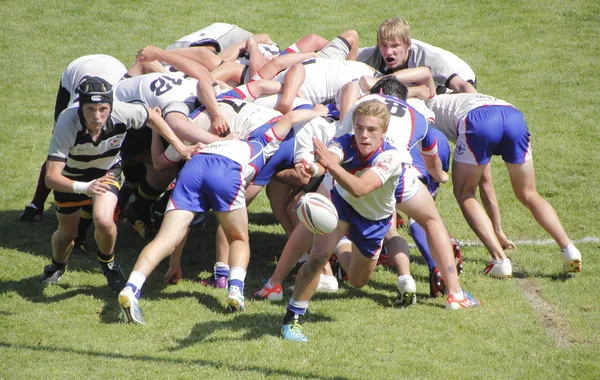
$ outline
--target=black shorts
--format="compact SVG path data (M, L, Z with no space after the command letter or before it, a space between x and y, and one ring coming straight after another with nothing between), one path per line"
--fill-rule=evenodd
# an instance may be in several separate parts
M55 204L57 213L67 215L72 214L87 205L92 205L92 198L86 194L71 193L67 193L56 191L54 191ZM108 183L110 187L109 191L118 197L121 184L117 181L113 181Z

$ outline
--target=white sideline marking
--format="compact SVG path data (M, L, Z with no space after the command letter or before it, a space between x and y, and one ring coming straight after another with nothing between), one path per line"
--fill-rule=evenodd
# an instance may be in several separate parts
M539 246L556 245L556 242L552 239L529 239L527 240L519 240L513 241L517 247L522 246ZM574 240L572 241L576 244L583 243L600 243L600 237L589 236ZM458 240L461 246L469 247L470 246L484 246L479 240Z

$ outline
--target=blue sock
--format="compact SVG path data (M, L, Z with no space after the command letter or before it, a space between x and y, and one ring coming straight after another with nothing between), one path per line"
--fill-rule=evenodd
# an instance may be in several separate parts
M214 269L214 274L215 280L221 277L229 277L230 273L230 269L228 266L224 267L220 266L215 266Z
M137 288L135 285L130 282L127 282L126 285L126 287L130 287L132 290L135 297L138 301L141 295L141 289Z
M233 286L237 286L243 294L244 286L244 282L238 279L230 279L229 282L229 287Z
M419 224L415 222L411 222L409 228L411 235L421 254L428 266L430 272L432 272L437 265L432 257L428 246L426 234L424 230Z
M289 301L287 308L287 310L301 316L304 315L308 307L308 301L296 301L292 296Z

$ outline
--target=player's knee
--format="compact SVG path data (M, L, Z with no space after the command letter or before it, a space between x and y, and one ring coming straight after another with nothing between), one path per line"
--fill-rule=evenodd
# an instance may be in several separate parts
M358 36L358 32L355 30L350 29L343 32L340 36L344 38L351 46L358 46L358 42L359 38Z
M94 215L94 221L95 229L99 231L98 232L106 234L113 230L116 226L114 222L113 216L112 214L110 215Z
M361 276L353 276L349 275L348 278L348 283L352 286L356 288L361 288L365 286L368 282L370 278L365 278Z

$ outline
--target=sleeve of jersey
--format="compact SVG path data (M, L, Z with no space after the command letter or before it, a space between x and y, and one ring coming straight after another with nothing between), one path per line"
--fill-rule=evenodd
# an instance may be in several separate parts
M75 127L71 121L66 118L58 118L51 140L47 160L54 161L66 162L69 154L69 150L74 146L76 134L75 131Z
M437 140L434 134L428 130L423 139L418 143L419 150L423 155L434 156L438 153L438 149Z
M394 150L390 150L381 154L374 160L373 164L369 170L371 170L375 172L381 180L383 184L384 183L393 176L397 176L401 173L402 169L402 161L401 156L398 151Z
M172 145L169 145L163 153L163 156L169 161L175 163L179 162L182 158L176 150Z
M422 62L417 66L425 66L430 68L433 77L436 84L445 86L449 78L455 76L456 74L452 67L447 62L442 54L428 50L424 49L421 56Z
M264 150L266 153L266 157L270 157L279 147L280 143L284 140L286 136L278 136L275 132L273 127L264 133Z
M344 157L344 151L342 146L339 141L338 141L334 139L328 145L328 150L331 152L335 153L340 159L340 161L343 161Z
M314 150L314 144L312 139L313 135L311 127L304 127L295 134L294 162L295 163L301 162L302 158L310 162L314 161L314 154L312 153Z
M145 106L140 104L126 103L120 103L125 105L125 107L121 106L125 111L125 116L127 128L139 129L143 127L148 121L149 115L148 110Z

